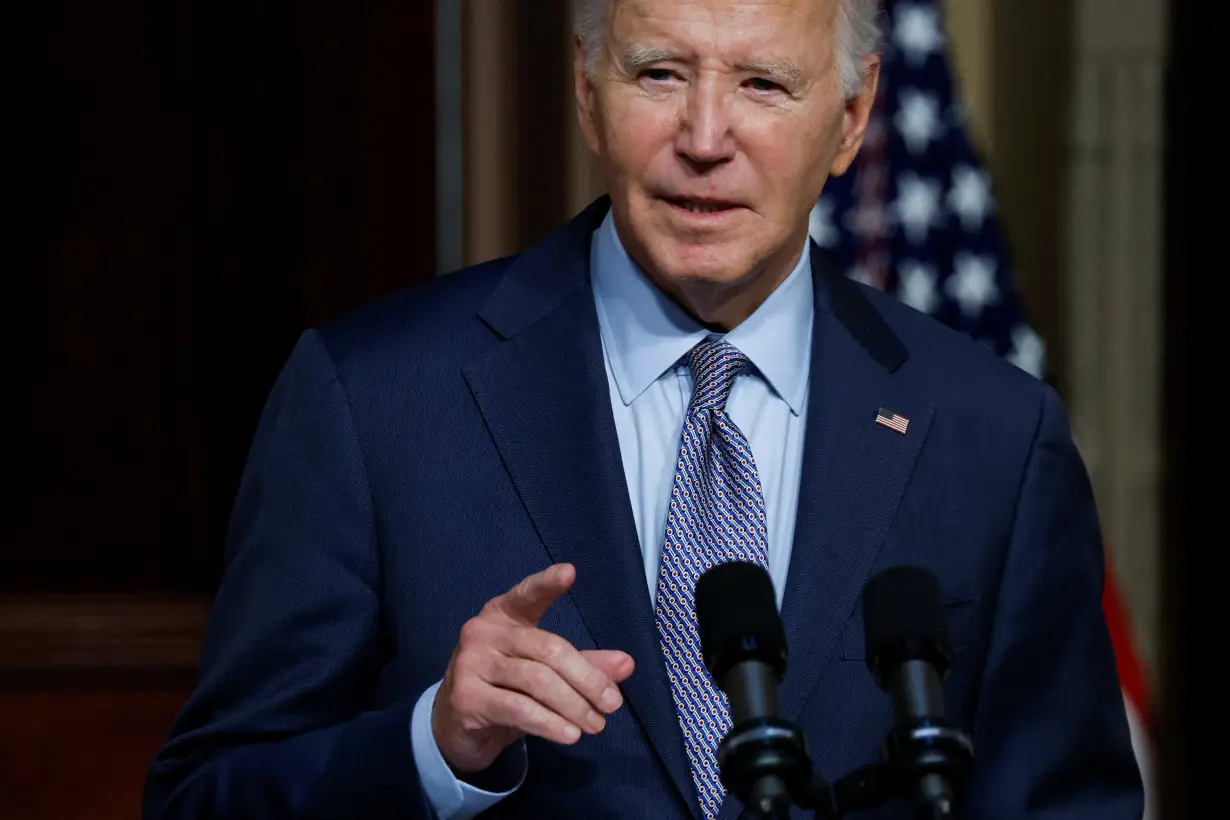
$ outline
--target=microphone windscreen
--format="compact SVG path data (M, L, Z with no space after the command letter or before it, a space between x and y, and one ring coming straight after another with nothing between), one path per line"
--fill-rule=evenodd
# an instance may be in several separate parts
M879 677L882 671L910 660L926 660L936 665L942 677L946 673L951 650L940 585L935 576L921 567L897 566L880 572L864 585L863 598L866 660L871 671Z
M786 664L786 643L771 579L763 568L748 562L735 561L717 564L704 572L698 580L694 596L698 628L705 663L715 682L720 687L727 671L736 664L751 659L762 661L773 669L780 683Z

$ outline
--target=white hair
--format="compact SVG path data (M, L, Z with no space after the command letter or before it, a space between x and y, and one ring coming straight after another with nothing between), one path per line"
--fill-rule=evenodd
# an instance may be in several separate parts
M874 52L877 47L880 34L877 19L880 0L837 0L836 53L843 93L846 98L852 97L861 90L863 80L861 66L863 59ZM608 0L575 0L574 30L586 55L586 68L589 75L594 77L605 34L605 14Z

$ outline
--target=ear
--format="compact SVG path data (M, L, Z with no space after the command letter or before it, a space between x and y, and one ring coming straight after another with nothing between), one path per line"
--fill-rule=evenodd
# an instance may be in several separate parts
M830 170L831 176L839 176L845 173L853 161L863 141L876 96L880 65L879 55L870 55L863 60L861 71L863 80L861 90L855 95L845 101L841 140Z
M579 37L574 37L574 90L579 124L587 145L594 154L600 154L596 119L595 89L586 69L586 55Z

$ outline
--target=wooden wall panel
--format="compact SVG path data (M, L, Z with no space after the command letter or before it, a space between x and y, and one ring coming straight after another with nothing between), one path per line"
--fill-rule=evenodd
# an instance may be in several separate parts
M138 820L145 770L190 691L188 681L151 683L138 679L108 682L69 679L56 682L0 683L0 815L7 820L65 820L70 817L97 820Z

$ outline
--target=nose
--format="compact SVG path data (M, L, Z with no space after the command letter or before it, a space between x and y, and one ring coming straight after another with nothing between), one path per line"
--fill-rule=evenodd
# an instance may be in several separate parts
M678 136L676 142L678 154L692 164L703 168L728 161L734 156L734 140L731 131L730 100L715 78L702 76L693 83L689 90L680 119Z

